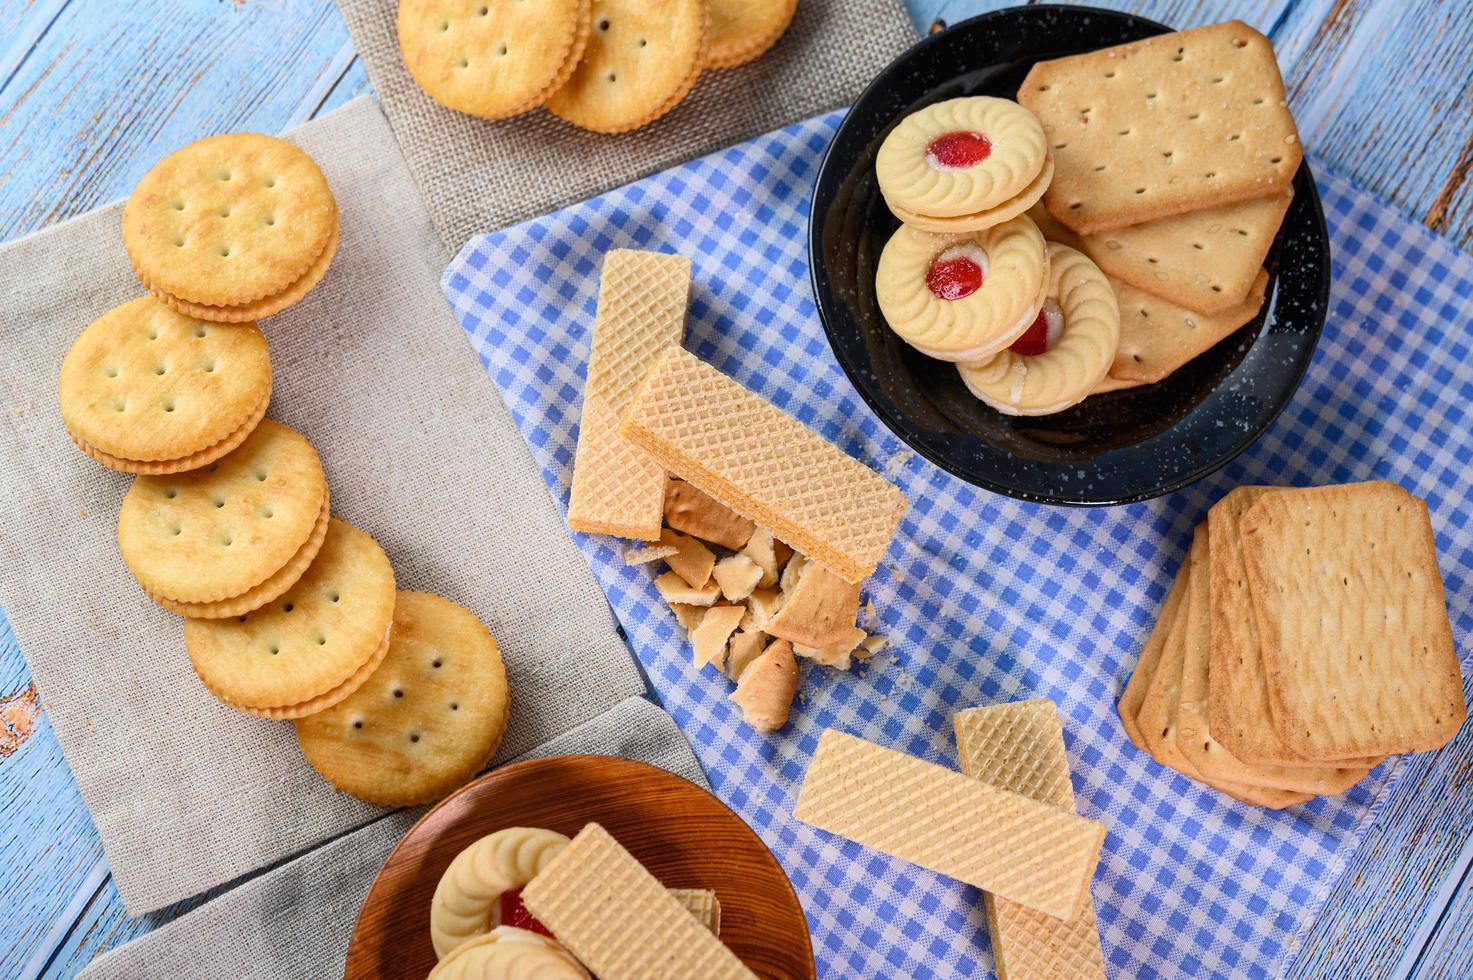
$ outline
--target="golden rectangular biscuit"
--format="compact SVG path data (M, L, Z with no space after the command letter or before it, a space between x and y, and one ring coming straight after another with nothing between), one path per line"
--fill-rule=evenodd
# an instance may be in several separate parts
M1264 495L1241 519L1243 550L1278 733L1294 753L1311 761L1435 749L1450 739L1465 719L1462 683L1437 562L1434 536L1425 502L1391 482L1376 482L1276 491Z
M1075 804L1062 729L1054 703L1046 698L961 710L953 718L962 773L979 781L1073 813ZM999 980L1086 980L1105 977L1094 906L1087 895L1080 917L1069 923L984 892L984 901Z
M1212 624L1211 581L1211 541L1210 522L1207 529L1198 531L1189 561L1193 564L1186 602L1183 674L1179 704L1178 745L1191 766L1205 779L1294 792L1330 796L1339 795L1367 774L1368 768L1296 767L1244 763L1217 742L1209 727L1209 679Z
M1117 708L1123 727L1133 744L1142 751L1148 751L1137 721L1140 710L1161 658L1170 625L1185 594L1184 582L1186 562L1184 561L1164 600L1156 622L1143 645L1135 667L1121 695Z
M1272 46L1266 37L1240 21L1232 21L1035 64L1018 90L1018 101L1039 116L1055 160L1055 174L1043 200L1051 213L1077 234L1091 234L1270 195L1288 186L1298 168L1303 153Z
M1290 186L1280 192L1258 199L1188 213L1092 235L1077 235L1052 217L1040 202L1028 211L1047 239L1065 244L1089 256L1107 275L1192 313L1212 315L1241 306L1253 288L1294 194Z
M694 976L716 980L751 980L756 977L728 948L601 826L591 822L525 886L521 896L526 906L570 952L602 980L685 980Z
M663 353L633 399L619 432L672 472L853 584L872 573L888 546L907 502L898 488L779 409L680 348L674 346Z
M1106 827L1008 791L991 787L951 770L831 729L824 731L804 779L794 811L795 818L1061 919L1072 920L1081 913Z
M666 478L661 466L630 446L618 433L618 424L637 386L661 350L682 340L691 280L690 259L669 254L614 249L605 255L574 464L568 519L570 529L653 541L659 538Z
M1257 317L1263 305L1268 285L1268 272L1260 270L1244 302L1214 315L1197 314L1113 278L1109 280L1116 293L1121 313L1121 335L1115 358L1109 373L1096 391L1156 383L1211 349Z

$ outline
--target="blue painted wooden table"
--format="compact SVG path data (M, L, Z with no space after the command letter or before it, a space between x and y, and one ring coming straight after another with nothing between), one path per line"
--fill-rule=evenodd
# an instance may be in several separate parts
M121 197L159 156L203 134L240 129L277 132L330 110L370 87L332 0L0 0L0 242ZM1473 0L1409 3L1398 0L1141 0L1109 3L1182 27L1239 16L1270 35L1276 46L1305 145L1329 165L1467 250L1473 240ZM1447 747L1418 757L1335 890L1291 970L1293 976L1473 977L1473 725ZM7 623L0 616L0 977L70 976L97 955L174 918L194 902L131 920L124 914L93 829ZM1004 4L990 0L905 0L922 32Z

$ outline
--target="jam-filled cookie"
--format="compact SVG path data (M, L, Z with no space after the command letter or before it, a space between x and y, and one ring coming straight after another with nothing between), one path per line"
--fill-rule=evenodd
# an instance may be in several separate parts
M1059 412L1077 403L1093 392L1110 370L1120 339L1120 315L1116 295L1104 273L1082 253L1056 243L1049 243L1049 286L1043 307L1025 333L1009 347L981 366L960 366L962 379L975 396L1003 413L1014 415L1041 415Z
M884 140L876 158L876 176L882 195L899 218L970 218L968 230L985 226L978 221L999 222L1025 210L1044 193L1051 175L1045 134L1036 116L1016 103L991 97L965 97L937 103L907 116Z
M1035 320L1047 285L1048 257L1043 237L1030 219L1022 215L981 231L942 235L903 225L887 243L880 257L876 277L876 297L888 325L906 342L932 358L963 363L981 363L1012 344Z

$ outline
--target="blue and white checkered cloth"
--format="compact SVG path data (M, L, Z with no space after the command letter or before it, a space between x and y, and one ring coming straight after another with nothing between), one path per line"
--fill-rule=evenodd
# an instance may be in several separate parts
M446 295L523 433L558 505L566 508L602 254L624 246L678 252L695 262L687 347L901 485L911 504L881 570L865 588L892 648L850 674L809 666L788 728L762 736L742 725L721 675L693 669L683 635L652 586L649 570L624 566L621 541L576 535L658 693L691 742L719 796L756 829L786 868L808 914L821 976L976 976L993 964L978 891L794 821L791 808L819 733L831 725L943 764L957 765L950 716L962 707L1037 696L1054 699L1064 719L1079 810L1110 825L1094 891L1106 961L1113 976L1274 976L1282 974L1400 769L1390 762L1343 796L1275 813L1239 805L1154 763L1127 742L1113 708L1199 518L1228 489L1246 482L1316 484L1384 477L1429 499L1458 647L1466 651L1473 622L1473 541L1466 475L1473 466L1473 260L1329 174L1321 183L1335 251L1335 282L1327 326L1308 375L1281 418L1227 470L1167 498L1127 507L1082 510L1030 505L975 489L908 452L858 398L824 341L808 283L805 225L817 163L840 118L834 113L783 129L516 227L469 242L442 277Z

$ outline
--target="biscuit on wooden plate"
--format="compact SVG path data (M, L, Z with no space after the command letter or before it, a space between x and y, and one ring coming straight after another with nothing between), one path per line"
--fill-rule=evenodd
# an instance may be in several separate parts
M300 298L302 282L319 279L336 241L338 225L337 205L321 171L309 155L289 142L263 134L241 133L206 137L173 152L148 171L126 201L122 218L122 237L136 274L147 288L163 301L184 304L186 313L203 319L250 320L278 309L281 297Z
M279 590L273 594L254 593L258 606L289 588L297 575L277 576L291 565L299 575L313 556L307 553L323 513L328 491L320 460L310 443L293 429L265 419L236 450L202 468L185 473L137 477L122 501L117 526L118 541L123 560L148 595L178 602L207 604L242 596L274 577Z
M641 127L669 111L691 90L704 67L707 48L708 17L706 0L594 0L591 17L592 31L576 69L566 83L548 98L546 105L553 114L584 129L610 134Z
M152 297L142 297L113 308L88 326L74 341L62 363L58 385L60 408L67 432L82 450L105 465L128 472L160 474L187 470L208 464L236 448L254 429L269 402L272 376L266 341L255 323L225 325L205 322L181 315Z
M331 785L363 800L388 806L413 805L441 797L474 776L489 762L501 741L510 708L507 678L498 645L474 614L452 601L428 593L400 591L395 599L389 652L380 666L354 693L330 709L296 721L296 732L306 759Z
M334 518L314 562L289 590L265 606L247 614L221 619L184 621L184 640L193 666L203 685L222 702L240 711L270 718L294 718L322 710L347 696L372 673L385 654L394 601L394 574L386 555L370 535Z

